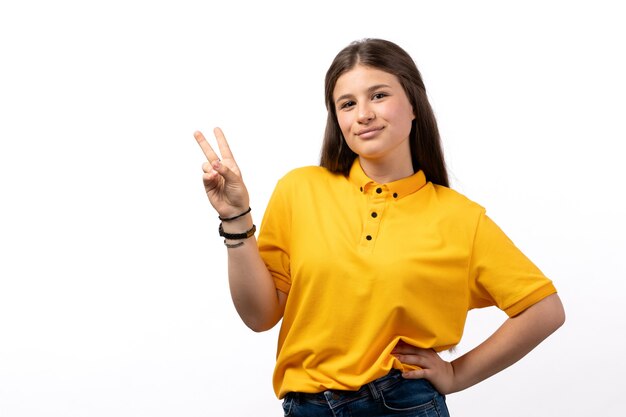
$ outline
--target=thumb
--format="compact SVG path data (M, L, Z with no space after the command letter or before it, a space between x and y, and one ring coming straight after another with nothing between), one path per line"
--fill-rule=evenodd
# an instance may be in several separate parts
M219 173L224 179L227 183L230 182L230 183L237 182L241 182L239 176L226 166L218 159L211 163L213 169Z
M408 379L423 379L427 378L427 370L422 368L417 368L419 369L407 370L403 370L402 375L403 378Z

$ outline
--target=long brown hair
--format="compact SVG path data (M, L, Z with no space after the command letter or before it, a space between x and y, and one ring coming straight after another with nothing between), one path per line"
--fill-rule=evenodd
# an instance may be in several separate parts
M320 165L333 172L347 175L357 155L346 144L338 123L333 95L336 83L339 77L359 64L382 70L396 76L403 88L411 104L415 114L409 138L412 161L414 171L423 170L428 181L448 187L449 183L440 137L434 113L428 100L422 77L413 60L403 49L394 43L380 39L365 39L352 43L339 52L328 69L325 79L325 100L328 114L321 154Z

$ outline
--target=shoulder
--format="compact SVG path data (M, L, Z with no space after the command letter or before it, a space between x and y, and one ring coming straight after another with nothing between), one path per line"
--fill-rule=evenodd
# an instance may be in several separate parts
M446 216L450 216L472 222L476 222L481 217L485 214L486 210L483 206L457 191L447 187L428 183L431 188L431 199L436 206L436 209Z
M478 203L472 200L463 194L453 189L444 186L432 184L433 191L437 197L441 202L451 206L455 208L462 209L484 210L484 207Z
M328 196L336 193L344 187L337 186L340 182L347 183L345 176L333 174L325 168L318 166L304 166L289 171L278 180L268 204L268 208L280 206L290 209L294 207L304 207L319 204L325 200Z
M293 169L285 174L280 180L299 179L315 179L325 177L334 176L334 174L329 171L325 168L320 166L304 166Z
M325 168L320 166L305 166L303 167L296 168L288 172L282 177L279 179L278 184L281 187L301 187L307 184L317 184L321 182L329 182L345 179L342 175L332 173Z

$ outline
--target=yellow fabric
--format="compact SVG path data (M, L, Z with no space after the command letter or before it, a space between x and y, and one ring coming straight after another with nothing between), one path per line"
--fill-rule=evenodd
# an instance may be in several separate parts
M450 189L427 182L421 171L408 178L386 184L376 184L366 176L356 160L348 178L331 173L320 167L299 168L289 173L279 181L267 207L258 239L261 254L279 290L289 294L280 330L273 388L280 399L290 391L313 393L331 389L354 390L402 365L389 353L400 339L415 346L442 351L460 342L468 309L496 305L511 317L556 291L551 281L517 249L479 205Z

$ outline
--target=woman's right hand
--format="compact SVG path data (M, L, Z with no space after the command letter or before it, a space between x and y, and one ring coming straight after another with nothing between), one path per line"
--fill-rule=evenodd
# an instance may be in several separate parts
M201 166L204 172L203 177L203 182L207 196L211 204L218 213L220 217L226 218L238 215L249 208L249 195L244 183L239 169L233 157L225 137L220 128L215 128L214 133L222 159L218 156L200 131L195 131L194 136L208 160Z

